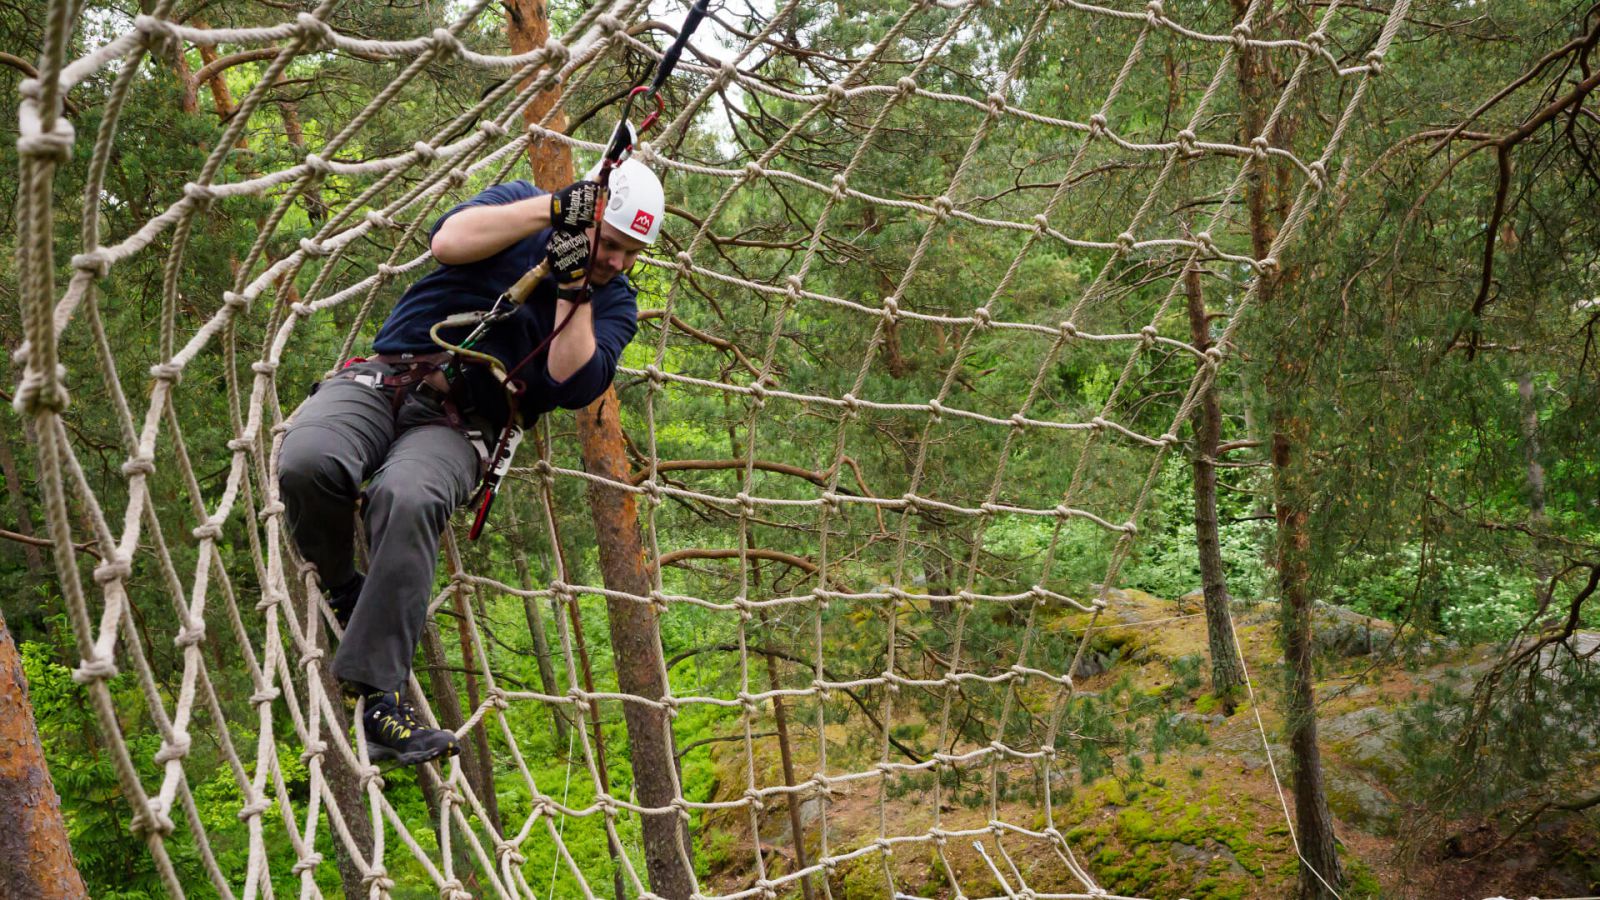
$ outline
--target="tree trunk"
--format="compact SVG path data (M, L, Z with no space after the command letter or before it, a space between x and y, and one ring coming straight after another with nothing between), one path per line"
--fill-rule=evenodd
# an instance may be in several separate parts
M1315 708L1309 552L1310 542L1303 462L1297 458L1297 448L1304 445L1308 429L1302 417L1284 416L1273 436L1272 459L1276 485L1278 538L1278 573L1281 629L1286 665L1286 726L1294 762L1293 788L1298 839L1303 860L1297 896L1303 900L1323 900L1337 896L1332 889L1343 881L1335 844L1332 819L1323 785Z
M1305 351L1286 351L1280 345L1266 390L1273 399L1270 423L1277 541L1275 551L1280 604L1280 631L1286 664L1286 728L1294 765L1293 790L1301 862L1297 895L1302 900L1331 898L1343 880L1322 776L1315 711L1309 520L1313 492L1302 458L1310 436L1309 422L1294 409L1294 398L1307 389ZM1258 259L1266 258L1288 211L1293 188L1288 167L1276 165L1270 158L1253 162L1245 188L1253 255ZM1239 50L1236 69L1243 111L1241 142L1248 143L1260 135L1277 142L1287 141L1294 130L1293 116L1283 116L1272 134L1263 135L1271 102L1267 86L1276 91L1279 79L1271 55L1251 46ZM1276 276L1260 271L1259 307L1272 308L1278 291L1297 276L1291 267ZM1260 4L1254 23L1262 39L1282 25L1282 17L1273 15L1271 0ZM1250 5L1250 0L1232 0L1237 19L1242 20ZM1284 320L1294 318L1286 309Z
M1194 425L1196 444L1193 472L1194 514L1198 559L1201 572L1212 674L1212 693L1221 702L1226 714L1231 715L1244 684L1244 676L1234 635L1228 594L1220 549L1216 503L1217 472L1215 462L1221 434L1221 413L1216 382L1212 381L1202 395ZM1198 268L1192 266L1183 276L1191 329L1191 342L1202 353L1211 346L1209 320L1205 307Z
M785 786L793 787L796 781L785 707L781 698L775 694L772 701L784 777ZM808 857L798 795L788 794L785 799L795 853L796 868L801 871L809 866ZM773 654L766 652L765 656L768 678L769 690L776 692L781 689L776 660ZM808 874L801 879L804 900L816 900L811 878ZM764 611L760 618L764 631L770 627ZM770 642L773 638L769 631L766 641Z
M456 730L460 728L464 720L439 629L430 621L424 630L422 645L424 658L429 670L429 681L434 709L441 727ZM490 788L482 770L482 761L476 752L466 751L461 754L460 762L468 783L481 802Z
M653 587L645 562L632 493L591 481L588 491L604 584L608 589L638 596L648 595ZM606 597L614 662L621 691L653 701L667 695L657 616L654 607L634 600ZM667 808L677 797L671 721L664 710L638 703L623 703L635 789L641 806ZM693 891L692 855L686 830L675 809L643 816L643 842L652 891L672 900L686 900ZM615 389L608 388L599 400L578 414L578 430L586 471L627 485L630 474L621 430Z
M0 612L0 809L5 810L9 825L0 831L0 897L37 898L44 900L88 897L74 860L58 798L47 767L28 696L20 656Z

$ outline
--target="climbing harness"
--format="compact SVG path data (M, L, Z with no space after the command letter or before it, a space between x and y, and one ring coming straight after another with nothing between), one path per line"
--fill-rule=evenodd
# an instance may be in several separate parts
M525 365L546 350L568 325L579 306L590 301L591 278L586 276L569 312L540 344L509 370L494 356L473 349L492 326L515 315L539 282L549 275L551 268L548 257L527 272L497 298L489 310L457 313L432 326L429 336L450 358L441 368L447 381L454 384L462 363L485 364L507 391L509 416L489 456L480 486L478 510L468 536L470 540L478 540L501 482L508 469L523 435L518 401L526 391L526 384L514 377ZM688 41L707 13L708 0L695 0L678 35L659 61L651 84L635 86L627 96L599 168L601 209L609 196L611 172L631 157L640 135L654 126L666 108L659 92L677 64ZM654 99L655 106L636 131L630 120L634 103L640 95ZM472 326L472 330L457 345L441 337L441 330ZM591 241L588 275L592 276L594 258L599 249L600 230L598 216Z

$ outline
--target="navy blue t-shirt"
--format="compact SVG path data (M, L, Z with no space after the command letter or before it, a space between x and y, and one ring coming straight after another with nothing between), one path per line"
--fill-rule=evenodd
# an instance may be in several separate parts
M374 341L374 349L381 354L434 353L440 349L429 337L429 329L452 313L490 309L498 296L543 259L551 231L547 228L481 261L459 265L442 264L410 286L393 308ZM547 371L547 349L529 361L513 376L527 387L520 403L524 426L531 426L538 416L557 407L580 410L602 394L611 381L623 350L637 331L636 293L624 273L593 290L591 299L595 352L586 364L565 381L553 381ZM508 371L518 364L555 329L556 284L552 276L541 281L514 315L493 325L473 349L500 359ZM467 364L462 366L472 407L498 424L507 418L506 393L485 366ZM503 205L548 193L523 179L491 187L442 215L430 232L430 238L451 215L470 206ZM472 329L441 329L441 336L458 342Z

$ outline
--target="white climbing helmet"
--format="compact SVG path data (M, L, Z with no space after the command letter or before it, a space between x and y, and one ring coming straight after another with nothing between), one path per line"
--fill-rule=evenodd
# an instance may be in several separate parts
M659 234L664 213L664 192L660 181L647 165L635 159L627 159L611 171L609 183L609 201L603 213L603 220L625 235L642 241L648 245L655 242ZM587 180L598 181L601 167L597 164L586 176Z

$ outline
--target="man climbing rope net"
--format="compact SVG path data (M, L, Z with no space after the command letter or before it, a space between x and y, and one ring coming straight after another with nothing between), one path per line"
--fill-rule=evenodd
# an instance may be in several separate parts
M549 194L525 180L496 185L446 213L432 228L431 247L439 266L404 292L375 338L373 358L353 361L317 387L297 412L281 446L279 480L292 535L302 556L315 566L343 635L332 668L348 693L365 699L362 721L372 759L413 764L459 752L455 733L425 726L401 696L426 619L441 535L451 512L472 498L475 486L484 483L484 510L521 429L555 407L582 409L610 385L621 353L637 330L635 292L626 274L640 251L657 238L665 199L658 178L641 162L629 159L612 169L607 193L594 176ZM506 304L507 290L543 262L551 268L523 303ZM369 568L364 575L355 568L352 516L359 502L364 522ZM446 332L462 331L479 321L469 340Z

